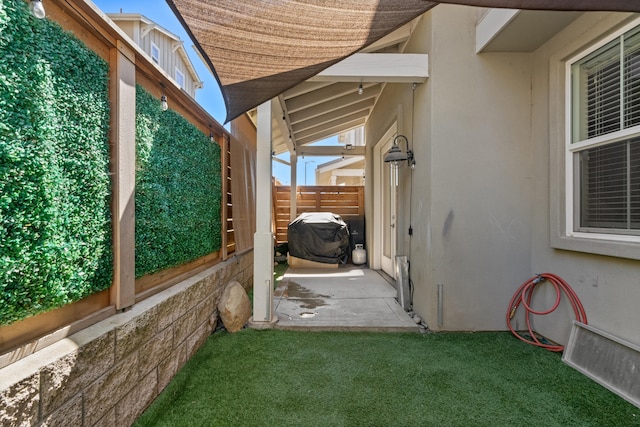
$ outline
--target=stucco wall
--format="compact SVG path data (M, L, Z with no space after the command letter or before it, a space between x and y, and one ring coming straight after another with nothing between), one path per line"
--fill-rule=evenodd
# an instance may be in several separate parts
M640 311L637 306L640 299L640 261L552 248L550 236L554 231L550 218L556 218L556 201L560 200L564 183L560 178L564 172L558 165L562 163L559 158L562 153L564 117L557 113L564 111L564 76L556 73L564 68L563 59L576 55L587 46L629 21L630 14L590 13L579 18L534 53L535 66L533 76L533 90L532 138L534 143L535 181L535 208L533 212L533 268L535 272L548 271L562 276L577 293L585 308L589 323L610 333L640 345ZM536 329L543 334L562 343L566 343L571 325L556 319L573 319L572 309L564 303L555 315L537 319ZM550 306L555 299L555 292L548 288L541 292L540 304Z
M123 312L83 330L16 363L0 370L0 425L7 426L45 425L50 426L129 426L166 386L176 373L206 340L216 326L218 318L217 304L226 285L235 279L247 289L252 285L253 252L223 262L137 304L130 310Z
M530 54L475 54L476 9L438 6L434 11L433 23L434 41L431 51L432 66L430 81L432 88L432 142L431 159L433 196L431 201L433 270L428 276L431 283L444 284L443 328L447 330L489 330L505 328L504 313L514 289L531 274L532 149L530 138L530 107L531 101ZM423 302L415 305L421 310Z
M398 254L410 256L415 308L433 330L504 330L508 302L517 288L535 273L550 272L560 275L574 288L585 306L589 323L635 343L640 343L640 309L640 261L553 248L551 219L556 219L554 203L562 193L561 170L553 170L562 162L557 153L563 151L564 105L558 105L564 98L563 76L556 76L559 62L577 53L591 42L629 22L630 14L586 13L532 53L475 53L475 29L479 8L439 5L424 16L413 33L406 52L429 53L430 75L427 82L416 87L414 118L412 122L410 85L387 85L366 127L368 152L394 121L398 119L398 132L411 137L416 157L412 196L409 192L411 174L405 165L400 172L398 236ZM562 344L567 343L573 314L565 303L553 315L535 319L535 330ZM556 299L551 287L542 286L534 303L549 307ZM438 325L437 284L443 284L443 325ZM376 191L369 182L366 199L372 200ZM367 177L374 171L372 156L368 156ZM368 219L376 214L368 202ZM415 234L410 239L407 232L410 223ZM524 327L523 318L518 317L518 327Z
M413 123L411 127L411 89L389 85L378 104L387 110L378 109L369 121L367 138L377 139L397 104L402 103L404 135L410 135L413 128L413 145L416 156L416 167L413 173L413 195L408 194L411 183L405 166L400 183L399 230L399 249L410 256L412 279L414 283L414 308L434 330L505 330L504 313L512 293L522 281L531 275L532 148L530 138L531 79L530 74L531 54L501 54L479 55L475 54L475 24L478 12L474 8L440 5L425 16L412 36L408 51L429 53L430 75L428 82L417 87ZM443 284L444 295L441 327L437 323L437 284ZM414 235L410 240L407 232L409 224L409 204Z

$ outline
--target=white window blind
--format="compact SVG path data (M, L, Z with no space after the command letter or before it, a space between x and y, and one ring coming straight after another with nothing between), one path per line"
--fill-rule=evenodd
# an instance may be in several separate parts
M637 234L640 229L640 28L636 28L606 44L572 65L573 93L573 124L572 144L580 144L581 149L570 151L578 160L575 172L579 185L575 194L576 220L576 231Z

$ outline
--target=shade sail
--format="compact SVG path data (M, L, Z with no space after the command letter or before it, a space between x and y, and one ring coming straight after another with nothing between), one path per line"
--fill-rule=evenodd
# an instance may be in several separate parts
M192 38L220 85L229 121L318 73L339 61L369 45L435 6L437 2L418 0L166 0ZM640 12L640 0L445 0L440 3L462 4L487 7L505 7L519 9L575 10L607 10Z

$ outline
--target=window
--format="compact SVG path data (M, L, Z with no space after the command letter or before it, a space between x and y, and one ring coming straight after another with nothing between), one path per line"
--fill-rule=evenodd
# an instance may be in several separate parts
M571 79L569 92L571 113L567 149L567 234L586 237L604 236L608 239L628 238L635 235L640 242L640 26L618 35L593 51L568 64Z
M158 47L155 43L151 42L151 57L153 62L157 64L159 64L160 56L160 51Z
M175 79L180 88L184 89L185 87L185 77L184 75L180 70L176 68L175 71Z

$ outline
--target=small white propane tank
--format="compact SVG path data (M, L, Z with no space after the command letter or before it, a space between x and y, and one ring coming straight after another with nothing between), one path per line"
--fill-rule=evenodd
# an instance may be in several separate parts
M352 252L352 260L353 264L358 265L366 263L366 250L364 249L362 244L356 244L355 247Z

